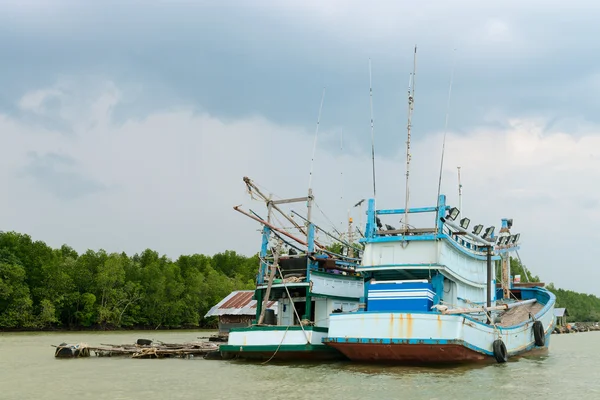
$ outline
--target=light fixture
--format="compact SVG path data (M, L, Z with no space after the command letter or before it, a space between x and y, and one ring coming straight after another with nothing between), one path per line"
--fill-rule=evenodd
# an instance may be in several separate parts
M501 236L498 238L498 242L497 242L499 246L503 246L505 243L507 237L505 236Z
M512 241L513 244L515 244L519 241L520 237L520 233L516 233L518 234L514 235L514 237Z
M513 219L512 218L507 220L507 226L509 230L512 227L513 223Z
M475 226L473 232L471 232L475 235L479 235L483 228L483 225L479 224Z
M446 218L452 221L454 221L458 216L460 212L458 208L454 207L450 209L449 212L448 216Z
M469 219L465 217L460 220L460 224L461 228L465 229L465 231L468 227L470 223L470 219Z
M493 226L489 226L491 227L486 228L483 235L482 236L483 239L490 239L493 234L495 227Z

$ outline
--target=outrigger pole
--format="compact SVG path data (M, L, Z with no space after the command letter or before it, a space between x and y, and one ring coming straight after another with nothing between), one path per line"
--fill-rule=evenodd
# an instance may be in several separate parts
M309 246L307 242L294 236L283 229L278 228L272 224L264 220L254 216L247 212L238 208L241 206L234 206L233 208L237 211L262 224L266 226L272 230L277 232L305 246Z

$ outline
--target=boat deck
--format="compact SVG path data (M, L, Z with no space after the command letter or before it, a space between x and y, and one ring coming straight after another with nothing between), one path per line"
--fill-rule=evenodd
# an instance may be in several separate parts
M496 325L502 327L508 327L512 326L517 325L531 319L530 315L534 315L538 313L545 305L540 303L536 302L531 304L528 304L510 309L500 315L501 322Z

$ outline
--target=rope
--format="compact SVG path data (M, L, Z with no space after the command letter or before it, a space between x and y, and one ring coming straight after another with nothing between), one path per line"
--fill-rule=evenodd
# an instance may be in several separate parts
M283 282L283 286L289 298L294 312L297 318L300 322L300 326L304 334L307 344L311 343L302 323L303 320L301 320L291 296L289 291L285 282ZM282 280L284 279L283 275L278 265L277 268ZM311 305L306 305L309 306Z
M278 352L282 344L289 329L289 325L288 325L280 342L277 348L273 354L269 359L262 363L261 363L262 365L266 364L272 360Z
M283 275L279 266L277 266L277 270L282 280L282 284L290 300L291 305L295 315L299 322L307 343L309 345L310 341L306 332L303 325L303 321L300 317L297 311L291 295L288 289ZM260 260L264 262L264 261L261 257Z

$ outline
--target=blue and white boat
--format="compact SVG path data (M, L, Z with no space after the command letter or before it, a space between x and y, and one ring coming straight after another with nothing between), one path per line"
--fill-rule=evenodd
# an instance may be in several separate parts
M361 264L356 270L364 275L366 281L362 307L356 312L344 312L330 315L328 335L323 342L338 350L352 361L387 362L408 364L453 363L491 360L503 363L511 357L548 349L551 333L555 326L555 296L542 286L510 283L510 253L519 249L520 234L511 234L512 219L502 219L502 225L498 235L494 235L494 227L475 226L472 231L468 230L470 222L468 218L457 219L461 211L446 205L446 196L440 195L437 206L411 209L377 209L374 198L369 201L365 236L362 240L365 246ZM382 230L381 218L392 215L417 213L436 213L436 226L429 229L408 228ZM496 287L495 261L500 261L502 266L502 282Z

